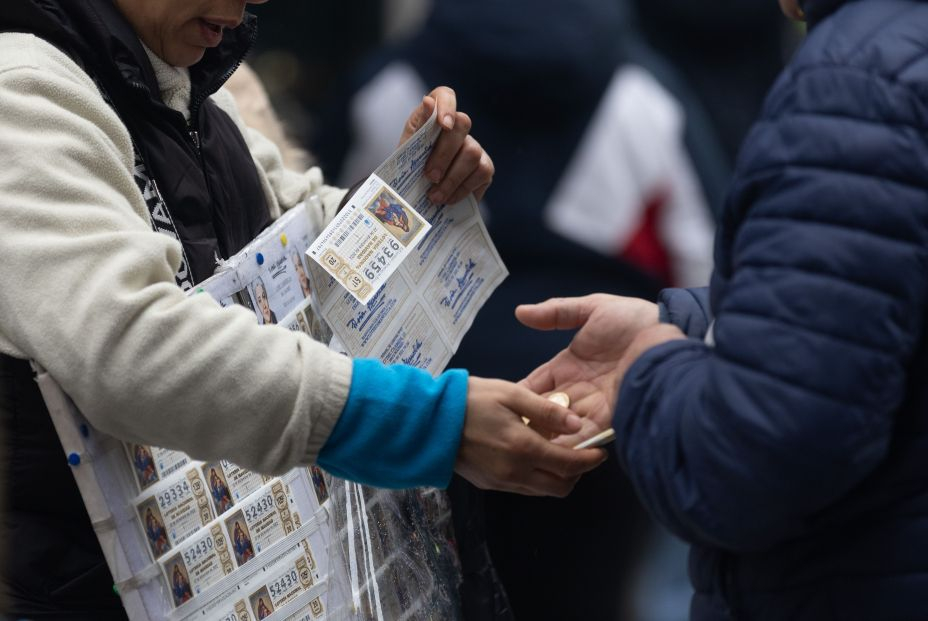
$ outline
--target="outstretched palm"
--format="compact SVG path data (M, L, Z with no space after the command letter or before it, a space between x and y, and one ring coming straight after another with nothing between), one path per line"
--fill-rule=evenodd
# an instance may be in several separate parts
M553 358L536 369L521 382L539 395L558 390L567 393L571 400L570 408L584 419L584 429L574 436L559 440L566 444L588 436L611 425L621 378L620 361L636 335L642 330L658 323L658 312L655 304L643 300L602 294L596 294L578 298L553 299L537 305L526 305L516 308L516 316L524 325L541 330L558 330L579 329L568 346Z

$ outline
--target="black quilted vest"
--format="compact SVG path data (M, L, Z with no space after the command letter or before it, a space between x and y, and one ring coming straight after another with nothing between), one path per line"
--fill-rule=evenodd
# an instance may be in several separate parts
M97 80L128 129L173 218L195 283L212 274L217 258L232 256L271 221L255 166L242 136L230 118L207 98L227 80L251 47L256 35L255 17L248 15L240 27L227 31L222 44L190 70L193 85L190 123L162 102L154 72L134 31L109 0L6 0L0 16L0 31L34 33L65 52ZM3 430L0 461L5 471L3 487L3 522L6 540L0 548L8 615L13 618L76 620L126 619L59 442L27 363L0 355L0 420Z

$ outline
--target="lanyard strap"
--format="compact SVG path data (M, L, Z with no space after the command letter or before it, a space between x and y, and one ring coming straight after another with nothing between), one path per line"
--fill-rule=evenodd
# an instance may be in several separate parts
M148 209L151 223L154 231L170 236L181 244L181 263L175 275L176 282L182 290L187 291L194 287L185 250L167 206L159 190L155 179L151 176L138 148L133 141L135 160L133 175L137 186L142 195Z
M176 228L172 217L155 180L150 173L139 148L130 134L134 155L133 177L147 207L153 230L171 237L181 244L181 263L175 275L175 281L180 288L185 291L191 290L194 285L185 248ZM119 115L118 110L100 81L91 74L104 101Z

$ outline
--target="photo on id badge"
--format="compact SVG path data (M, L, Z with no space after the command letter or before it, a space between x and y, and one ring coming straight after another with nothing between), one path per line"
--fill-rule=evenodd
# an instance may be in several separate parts
M167 530L164 525L164 521L156 501L155 496L140 504L138 510L142 526L154 557L157 558L170 549L170 545Z
M266 587L262 587L260 590L251 595L249 599L251 604L252 609L257 619L261 620L266 618L274 612L274 608L268 591Z
M253 294L256 306L256 310L262 325L277 324L278 322L276 315L271 308L268 298L267 288L262 277L258 277L253 284Z
M224 472L221 466L218 462L213 462L202 465L202 470L204 477L207 482L208 487L215 511L215 515L219 516L232 507L234 503L232 497Z
M139 488L143 490L155 483L159 480L153 455L149 447L145 445L129 443L129 447L133 468L139 484Z
M290 259L296 273L304 299L310 297L311 293L311 288L307 274L307 270L302 258L302 254L297 250L290 251Z
M179 606L193 598L192 588L191 588L189 576L179 553L168 561L166 565L167 569L167 574L170 578L170 589L175 607Z
M385 186L367 206L366 210L371 214L401 243L406 247L413 240L424 225L424 221L403 205L403 201Z
M227 531L231 537L233 545L233 549L237 564L241 566L249 560L254 558L255 554L250 534L247 527L242 511L238 511L230 518L226 522Z

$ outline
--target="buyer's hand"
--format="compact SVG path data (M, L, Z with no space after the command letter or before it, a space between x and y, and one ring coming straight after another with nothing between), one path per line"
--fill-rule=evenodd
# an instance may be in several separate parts
M581 432L556 440L569 447L599 431L610 427L622 376L628 367L622 360L637 336L644 330L653 326L660 326L657 305L644 300L603 294L594 294L585 297L550 299L540 304L522 305L516 308L516 318L526 326L540 330L568 330L580 328L568 346L549 361L537 368L521 383L534 392L544 394L554 391L566 392L570 398L571 409L584 418L584 426Z
M467 410L462 439L455 470L479 488L515 492L528 495L566 496L582 474L598 466L606 457L601 449L574 450L553 444L534 430L560 435L576 433L581 427L581 421L568 410L518 385L503 381L470 377L468 385ZM531 426L525 426L522 416L531 419Z
M406 121L400 141L402 145L429 119L434 109L438 107L437 122L443 130L425 167L425 176L434 184L428 195L433 204L456 203L472 193L480 200L491 183L495 170L491 158L469 133L472 125L470 117L456 108L456 96L452 88L438 87L426 96Z

